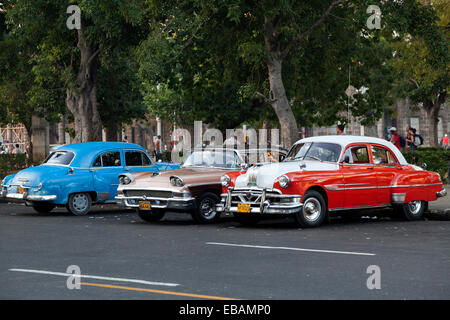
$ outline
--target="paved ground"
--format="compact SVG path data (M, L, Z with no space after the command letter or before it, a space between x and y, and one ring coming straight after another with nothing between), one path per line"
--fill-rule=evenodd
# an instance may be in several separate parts
M386 217L358 217L348 221L337 217L318 229L298 229L291 219L266 220L254 227L243 227L228 217L213 225L195 225L188 215L169 213L160 223L150 224L142 222L133 211L119 210L113 207L98 208L89 215L81 217L70 216L64 209L57 209L53 214L41 215L22 205L1 203L0 211L0 299L190 299L213 298L264 299L450 299L450 221L443 215L434 215L423 221L413 222L396 221ZM82 275L104 278L82 278L81 290L68 290L65 272L69 265L79 265ZM372 265L379 266L381 274L381 289L368 290L367 285L367 268ZM62 274L46 274L41 272L57 272Z

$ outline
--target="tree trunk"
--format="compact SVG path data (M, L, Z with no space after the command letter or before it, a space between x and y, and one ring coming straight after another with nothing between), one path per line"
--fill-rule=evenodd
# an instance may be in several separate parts
M118 128L116 124L114 123L109 123L105 126L106 140L107 141L118 141Z
M446 96L446 92L444 92L439 94L437 98L434 102L430 100L423 102L423 106L427 114L427 119L426 119L428 127L429 138L429 142L431 146L439 146L438 135L438 127L440 107L445 101Z
M75 133L74 142L102 141L102 125L97 106L96 87L97 73L98 63L97 59L100 49L95 50L87 46L84 37L84 29L78 30L78 47L80 51L80 64L75 89L67 89L66 104L68 108L74 116L74 125Z
M65 140L65 133L66 119L66 115L62 115L61 117L61 121L62 122L58 123L58 144L63 145L66 143Z
M266 17L264 27L264 36L266 47L268 54L266 61L268 70L270 90L270 95L266 102L270 103L276 114L280 123L281 143L285 148L289 148L299 139L298 128L295 117L288 100L282 78L282 64L283 60L278 39L274 35L274 21Z
M286 148L290 148L298 139L298 128L295 117L288 100L285 90L282 78L282 61L272 56L267 64L269 74L270 94L271 104L280 122L281 143Z

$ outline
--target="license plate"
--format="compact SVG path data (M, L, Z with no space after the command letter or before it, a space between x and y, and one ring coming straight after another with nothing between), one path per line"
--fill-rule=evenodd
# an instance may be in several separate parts
M251 211L250 204L246 204L238 203L237 212L240 213L250 213Z
M139 209L144 210L151 210L151 207L150 202L140 202L139 205Z
M22 194L24 193L24 188L20 186L18 186L17 191L17 193Z

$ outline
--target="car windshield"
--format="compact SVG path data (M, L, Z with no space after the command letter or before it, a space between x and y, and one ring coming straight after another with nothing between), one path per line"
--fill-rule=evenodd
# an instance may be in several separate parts
M300 160L312 160L334 162L338 161L341 150L341 146L337 144L332 143L312 142L307 142L294 145L291 149L286 157L285 161Z
M212 151L196 151L189 155L185 162L184 161L183 167L189 167L193 166L198 167L208 167L227 168L234 169L238 168L239 162L237 156L234 152Z
M70 164L72 160L74 157L74 153L66 151L55 151L50 154L43 162L45 164L49 164L66 165Z

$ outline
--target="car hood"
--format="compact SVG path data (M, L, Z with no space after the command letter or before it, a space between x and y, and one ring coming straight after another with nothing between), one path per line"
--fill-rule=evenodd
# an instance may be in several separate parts
M157 172L150 172L135 174L134 176L134 180L131 184L119 187L124 189L131 188L163 188L182 189L191 185L211 183L220 183L220 177L231 169L225 169L202 167L185 167L180 169ZM176 176L180 178L184 181L185 187L175 187L170 184L170 176Z
M69 168L64 166L44 165L39 165L41 166L32 167L19 171L7 184L22 185L28 187L36 187L42 182L50 180L54 178L61 177L61 175L67 175Z
M289 161L278 163L269 164L257 167L251 167L248 169L246 174L241 175L236 178L235 185L236 188L243 188L251 186L255 186L261 188L272 188L276 178L284 174L292 172L324 171L337 170L339 169L339 165L335 163L306 160L301 161Z

